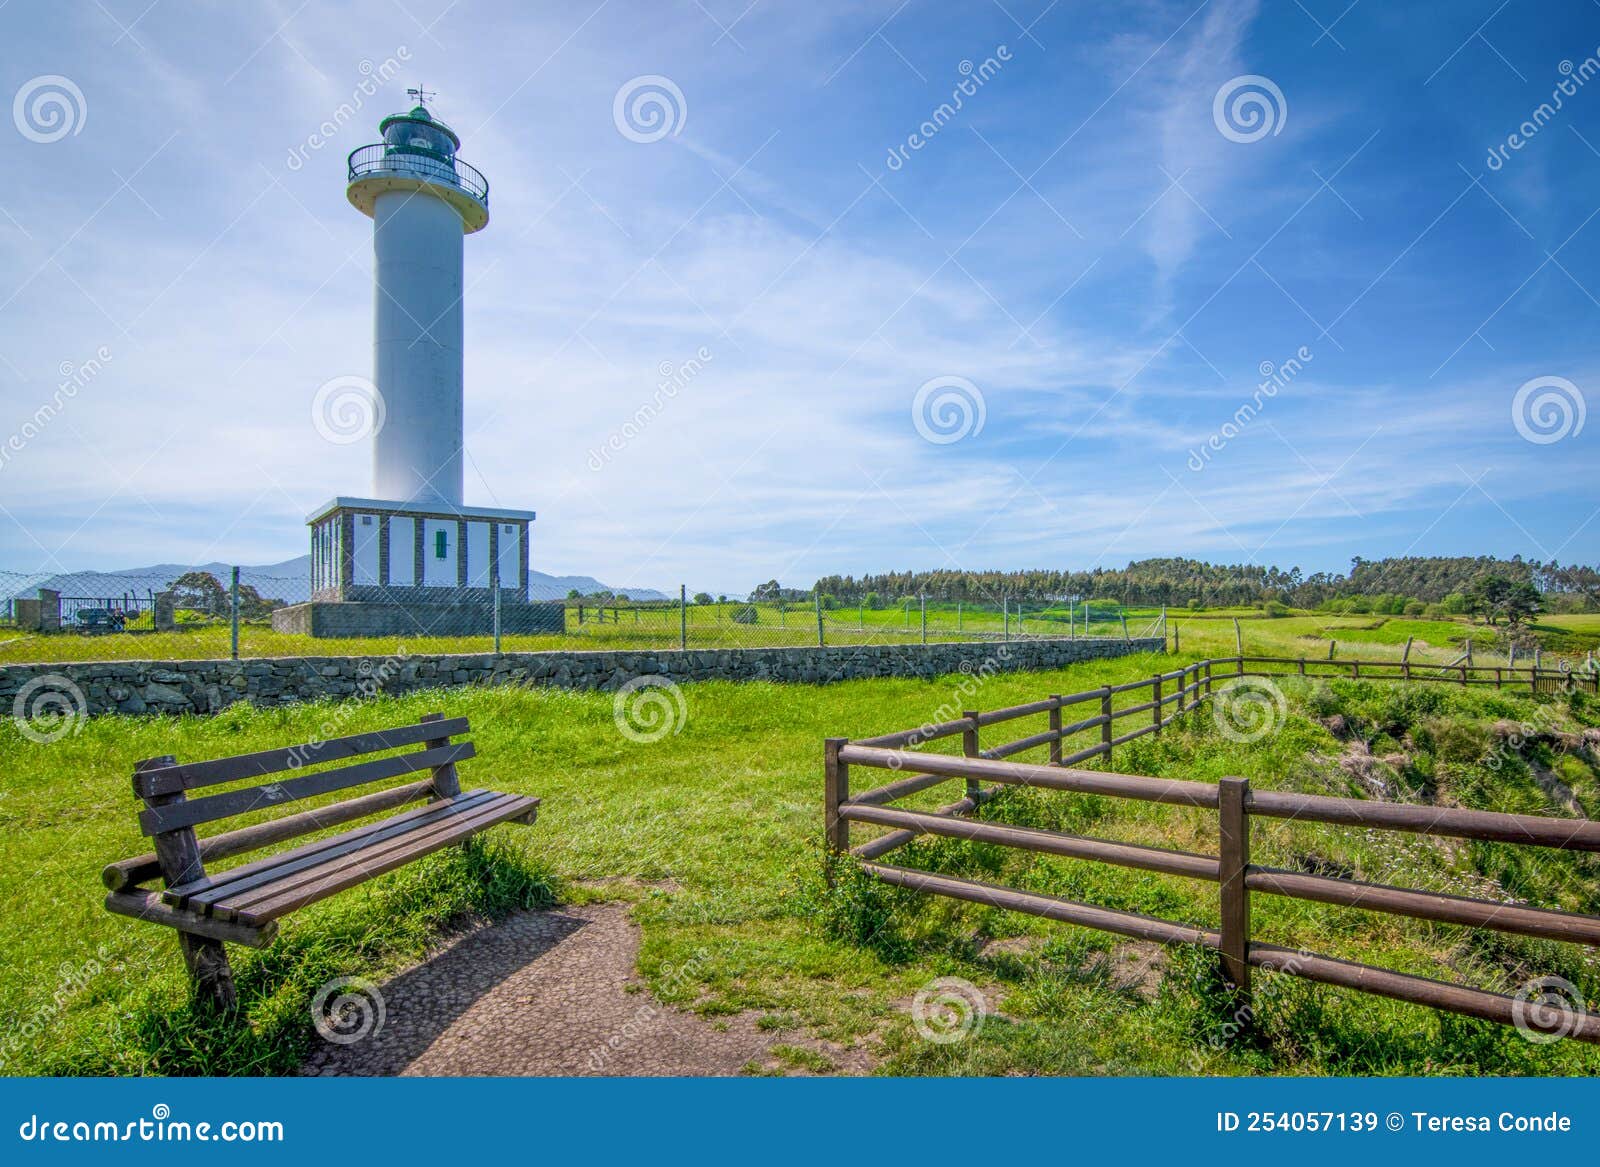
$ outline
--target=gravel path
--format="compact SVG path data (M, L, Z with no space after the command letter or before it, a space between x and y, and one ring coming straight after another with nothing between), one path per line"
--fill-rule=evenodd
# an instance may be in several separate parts
M656 1001L634 972L640 932L628 919L628 905L600 904L551 911L519 913L461 937L435 956L381 986L385 1017L382 1026L351 1045L322 1041L301 1072L316 1075L738 1075L747 1065L774 1066L766 1051L779 1042L808 1047L837 1063L859 1060L816 1042L760 1030L749 1015L711 1023Z

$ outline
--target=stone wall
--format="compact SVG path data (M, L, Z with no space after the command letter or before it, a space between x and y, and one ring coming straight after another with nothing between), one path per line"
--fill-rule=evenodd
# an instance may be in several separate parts
M470 655L410 654L387 657L306 657L244 660L122 661L0 666L0 710L10 711L24 687L78 690L86 713L214 713L241 699L261 706L458 686L513 684L610 691L638 676L661 676L678 683L707 680L756 680L809 683L876 677L934 677L961 672L1047 671L1080 661L1164 650L1164 637L1134 639L1036 640L956 644L811 647L709 650L566 651Z

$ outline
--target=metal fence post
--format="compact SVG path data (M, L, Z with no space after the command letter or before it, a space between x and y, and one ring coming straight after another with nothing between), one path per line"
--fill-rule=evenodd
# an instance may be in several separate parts
M1246 778L1224 777L1218 783L1219 805L1221 941L1221 952L1224 974L1240 1005L1248 1011L1250 988L1250 967L1248 959L1250 916L1246 876L1249 864L1249 782Z
M1003 639L1008 641L1010 630L1009 605L1008 597L1003 597L1002 601L1003 607Z
M495 655L500 655L502 650L502 601L498 562L494 562L491 568L493 651Z
M819 647L825 646L825 641L823 617L822 594L819 589L816 593L815 601L816 611L817 642Z
M920 615L921 621L921 644L927 645L927 618L926 597L923 595L919 597L921 611Z
M231 570L230 603L231 645L231 659L237 661L239 657L239 623L240 613L239 582L240 568L234 565Z
M680 650L687 650L687 599L686 584L680 584Z

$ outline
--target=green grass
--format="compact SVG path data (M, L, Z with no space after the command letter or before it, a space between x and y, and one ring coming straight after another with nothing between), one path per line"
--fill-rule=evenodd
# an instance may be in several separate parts
M1246 653L1325 658L1331 640L1341 658L1397 658L1408 637L1414 638L1412 660L1441 662L1454 659L1471 636L1478 660L1504 659L1503 651L1494 647L1497 630L1459 620L1299 613L1277 618L1246 610L1240 618ZM171 632L90 636L26 634L0 628L0 664L125 659L176 660L227 657L230 651L229 629L223 621L185 626ZM675 648L679 637L678 611L664 608L607 608L602 622L588 604L582 626L569 608L567 634L504 637L502 649L509 652ZM758 605L756 624L737 623L732 615L746 605L729 603L690 607L687 643L690 648L767 647L816 644L816 611L805 605ZM389 657L401 644L408 653L486 653L493 649L492 637L445 636L321 639L277 633L265 624L246 624L241 630L241 657L338 656ZM1067 608L1026 605L1008 617L984 607L929 603L928 637L931 642L1001 638L1008 628L1012 636L1065 636L1083 624L1069 625ZM908 615L902 606L877 610L838 608L824 613L824 636L827 644L917 643L922 635L920 611L913 604ZM1231 609L1171 612L1170 617L1185 650L1216 656L1233 655L1235 642ZM1546 616L1532 627L1548 652L1576 657L1600 645L1600 615ZM1161 613L1156 609L1128 610L1128 631L1141 635ZM1090 635L1119 638L1123 625L1101 615L1090 624Z
M820 753L824 736L863 736L927 722L940 706L992 708L1172 668L1172 657L1142 657L989 679L970 695L971 678L860 681L822 687L716 683L684 687L688 716L680 732L652 745L628 741L615 728L612 695L507 688L447 691L362 703L341 726L346 733L408 721L431 709L471 717L480 757L463 766L464 783L544 797L537 826L495 828L484 843L403 869L289 917L277 943L260 953L233 948L247 1025L226 1031L190 1013L173 935L104 912L97 872L106 861L142 851L128 779L135 759L167 752L195 760L310 739L329 718L326 705L232 710L212 718L99 718L53 745L38 745L1 726L0 815L8 840L1 923L0 1015L5 1073L274 1073L291 1071L314 1041L307 1005L317 986L341 974L381 980L453 929L552 898L632 897L644 934L639 970L658 992L709 1017L757 1010L773 1029L872 1048L886 1073L1600 1073L1600 1059L1589 1047L1528 1045L1512 1030L1278 977L1253 1040L1212 1046L1219 1022L1204 960L1178 951L1163 957L1164 973L1130 985L1126 967L1141 954L1111 937L845 878L831 894L820 877ZM1118 751L1117 770L1208 779L1235 772L1266 786L1349 793L1333 736L1316 719L1339 711L1381 752L1404 747L1413 761L1391 778L1407 798L1557 814L1519 754L1490 770L1478 753L1492 719L1548 717L1567 728L1597 720L1591 702L1564 709L1485 690L1338 682L1328 688L1288 684L1292 714L1275 737L1243 747L1219 737L1206 708L1175 729ZM1267 862L1316 862L1371 878L1469 895L1499 887L1533 902L1593 913L1600 909L1600 872L1592 858L1311 827L1268 827L1259 838ZM1595 965L1566 948L1258 896L1261 937L1492 988L1555 972L1600 997ZM1054 859L1023 863L990 847L919 842L904 860L1213 927L1215 888L1170 878ZM1213 815L1066 795L1014 794L993 804L996 818L1200 851L1214 849ZM960 976L984 987L1002 1011L961 1043L940 1046L918 1038L906 1002L936 976ZM1557 757L1536 746L1529 756L1555 770L1592 814L1600 811L1592 754ZM949 797L931 790L910 804L928 806ZM691 966L698 980L662 975ZM1011 724L1009 738L1043 727Z

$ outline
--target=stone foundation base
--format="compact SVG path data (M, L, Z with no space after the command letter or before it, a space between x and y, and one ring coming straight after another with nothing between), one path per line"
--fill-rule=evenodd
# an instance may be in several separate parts
M492 635L494 619L492 605L482 602L381 603L312 601L277 609L271 614L274 631L322 638ZM503 635L565 632L565 606L559 602L501 604L501 628Z

